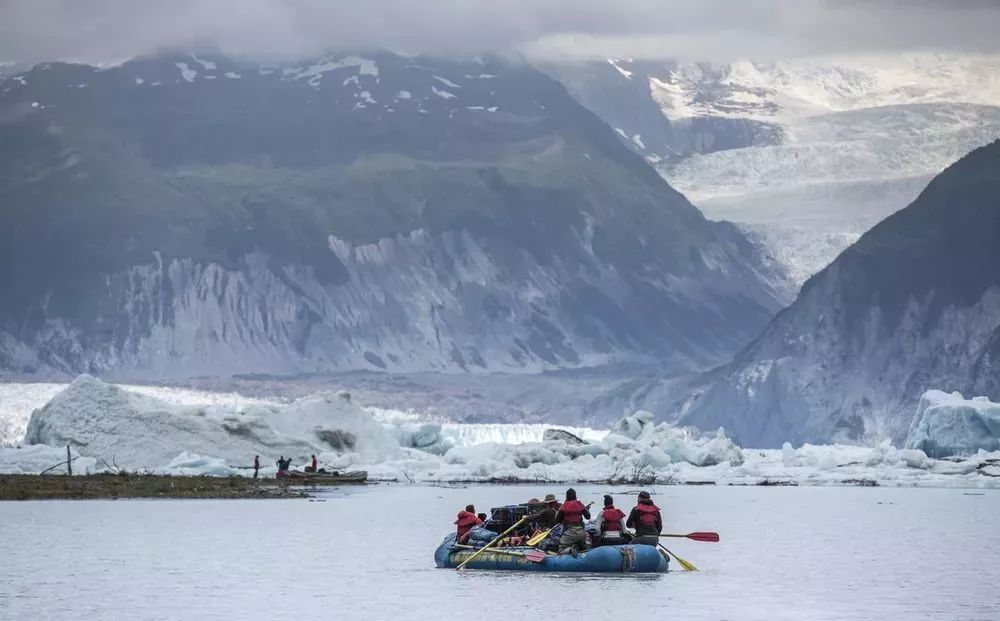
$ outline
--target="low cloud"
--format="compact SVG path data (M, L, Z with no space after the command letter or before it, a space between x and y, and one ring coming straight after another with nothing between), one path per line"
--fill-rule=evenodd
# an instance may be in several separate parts
M862 0L700 0L509 0L500 3L471 0L183 0L0 0L0 60L36 61L62 59L110 62L163 49L213 45L229 53L265 59L310 56L329 50L389 49L412 54L460 55L515 51L541 57L598 58L610 55L653 58L676 57L703 60L727 60L740 57L765 58L901 50L996 52L1000 46L1000 3L993 0L942 1Z

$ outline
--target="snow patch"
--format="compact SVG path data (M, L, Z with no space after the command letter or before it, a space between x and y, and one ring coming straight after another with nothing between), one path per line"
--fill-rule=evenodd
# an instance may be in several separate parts
M227 72L224 74L226 78L233 79L240 79L242 78L241 74L234 72Z
M618 65L616 61L612 59L609 59L606 61L622 75L627 79L631 80L633 72L627 70Z
M317 87L324 73L345 68L356 68L359 76L368 75L374 77L377 83L379 76L379 71L375 61L355 56L348 56L338 60L331 58L325 59L318 63L305 68L296 68L283 70L284 75L293 75L295 80L307 78L310 85Z
M216 63L207 60L203 60L199 58L195 55L191 53L191 58L197 62L202 65L203 68L210 71L215 70L217 67Z
M443 99L447 100L451 99L455 99L457 96L450 92L445 90L440 90L432 85L431 88L432 92Z
M409 100L412 96L410 92L406 90L401 90L397 93L396 98L398 100Z
M144 82L145 81L141 78L137 77L136 79L135 77L135 84L138 85L142 85Z
M461 86L445 78L435 74L432 77L436 80L449 87L457 89L461 89Z
M193 69L189 68L188 63L179 62L174 64L181 70L182 76L185 81L189 82L193 82L198 73Z

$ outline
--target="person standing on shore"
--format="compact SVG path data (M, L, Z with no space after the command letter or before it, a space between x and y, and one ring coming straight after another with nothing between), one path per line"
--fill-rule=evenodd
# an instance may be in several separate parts
M253 478L254 480L258 479L259 471L260 466L259 455L255 455L253 467L254 471Z

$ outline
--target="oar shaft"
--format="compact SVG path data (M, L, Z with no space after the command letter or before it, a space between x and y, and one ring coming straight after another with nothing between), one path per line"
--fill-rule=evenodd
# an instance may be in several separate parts
M659 537L665 537L686 538L698 541L707 542L718 542L720 538L719 534L715 532L692 532L694 533L682 534L660 534Z
M509 528L487 544L474 553L457 567L456 570L460 570L464 568L464 566L484 551L492 546L508 534L516 529L522 523L527 519L527 517L523 517Z

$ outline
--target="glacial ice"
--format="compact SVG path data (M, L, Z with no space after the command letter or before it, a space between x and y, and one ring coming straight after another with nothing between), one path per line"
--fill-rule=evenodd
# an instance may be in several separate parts
M41 445L30 445L19 448L9 447L0 447L0 474L32 474L39 473L65 462L66 458L65 447L56 447ZM72 466L75 473L82 474L95 471L97 460L90 457L82 457L78 451L71 449ZM50 471L55 474L62 474L66 472L65 466L60 466Z
M1000 451L1000 403L993 403L985 397L976 397L968 401L958 392L948 393L938 390L929 390L922 395L915 418L908 433L906 446L911 449L919 449L934 458L974 455L979 451Z
M21 449L0 449L0 472L38 472L63 460L67 443L82 455L74 464L75 473L101 470L104 459L126 469L171 474L247 475L254 455L261 455L262 476L273 476L278 455L289 456L299 468L314 453L326 469L366 469L371 479L417 482L450 482L505 480L752 484L862 484L930 486L1000 487L1000 452L979 451L965 460L935 460L917 446L899 449L886 442L874 447L836 445L760 450L739 448L720 429L711 434L655 422L651 412L638 411L624 417L609 430L537 425L466 425L427 419L416 413L362 408L344 391L314 394L288 403L224 399L205 393L158 388L156 394L143 394L82 375L33 413ZM205 404L196 404L198 393Z

